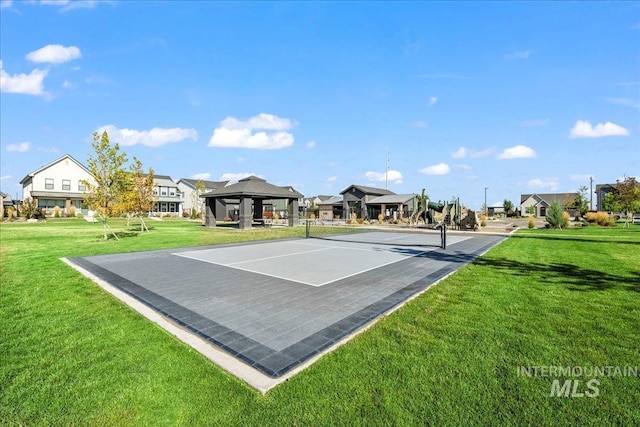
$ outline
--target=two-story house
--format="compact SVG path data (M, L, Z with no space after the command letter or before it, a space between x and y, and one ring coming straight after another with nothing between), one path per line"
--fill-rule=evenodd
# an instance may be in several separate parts
M88 191L84 181L93 181L93 177L87 168L70 155L66 155L26 175L20 182L23 187L22 201L33 200L38 207L45 211L51 210L58 206L63 212L68 213L71 206L80 211L84 195Z
M213 190L224 187L229 184L229 181L222 181L218 182L201 180L205 188L201 192L197 190L197 184L199 180L182 178L177 181L177 186L182 195L183 203L183 215L190 215L193 208L195 213L200 214L203 212L204 202L200 195Z
M174 214L181 217L183 210L183 196L177 185L170 176L164 175L155 175L154 173L155 194L158 199L153 212L150 213L153 215L170 214Z

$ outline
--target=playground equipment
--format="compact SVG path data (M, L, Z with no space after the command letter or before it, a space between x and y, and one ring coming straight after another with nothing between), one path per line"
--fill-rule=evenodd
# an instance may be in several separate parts
M423 218L424 222L427 226L440 226L444 225L452 229L465 230L477 230L479 223L477 213L461 205L459 198L454 198L448 202L439 201L437 202L430 201L425 195L423 190L422 196L418 196L418 209L412 218L412 223L416 224L419 218ZM444 215L440 222L436 221L435 214L437 212Z

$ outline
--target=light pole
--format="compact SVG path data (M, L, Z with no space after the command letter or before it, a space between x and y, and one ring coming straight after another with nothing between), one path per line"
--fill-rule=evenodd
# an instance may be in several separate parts
M488 207L487 204L487 191L488 187L485 187L484 190L484 211L485 217L487 214Z

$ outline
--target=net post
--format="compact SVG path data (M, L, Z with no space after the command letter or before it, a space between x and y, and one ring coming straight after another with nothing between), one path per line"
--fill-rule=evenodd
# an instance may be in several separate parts
M305 238L310 238L310 226L311 222L310 219L306 219L305 230Z

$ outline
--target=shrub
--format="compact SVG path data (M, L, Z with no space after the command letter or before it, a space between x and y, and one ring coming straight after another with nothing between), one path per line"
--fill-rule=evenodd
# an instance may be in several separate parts
M535 228L535 217L532 215L531 214L528 218L528 228L531 229Z
M7 208L7 220L10 221L12 220L14 214L14 210L11 206Z
M357 223L362 225L364 223L364 219L360 218L358 220L357 218Z
M56 218L60 218L60 207L56 205L54 208L54 217Z
M611 219L607 212L597 211L599 212L589 212L585 215L585 219L590 223L597 224L601 226L605 226L610 225Z
M564 210L562 206L558 202L554 202L550 204L548 210L547 208L546 220L549 225L554 228L561 228L566 227L565 222Z
M564 228L568 227L570 219L570 216L568 212L563 212L563 223L562 227Z
M384 220L384 216L381 212L379 215L378 213L378 223L382 224Z
M71 217L75 217L76 215L76 209L73 205L69 207L68 211L68 215Z

